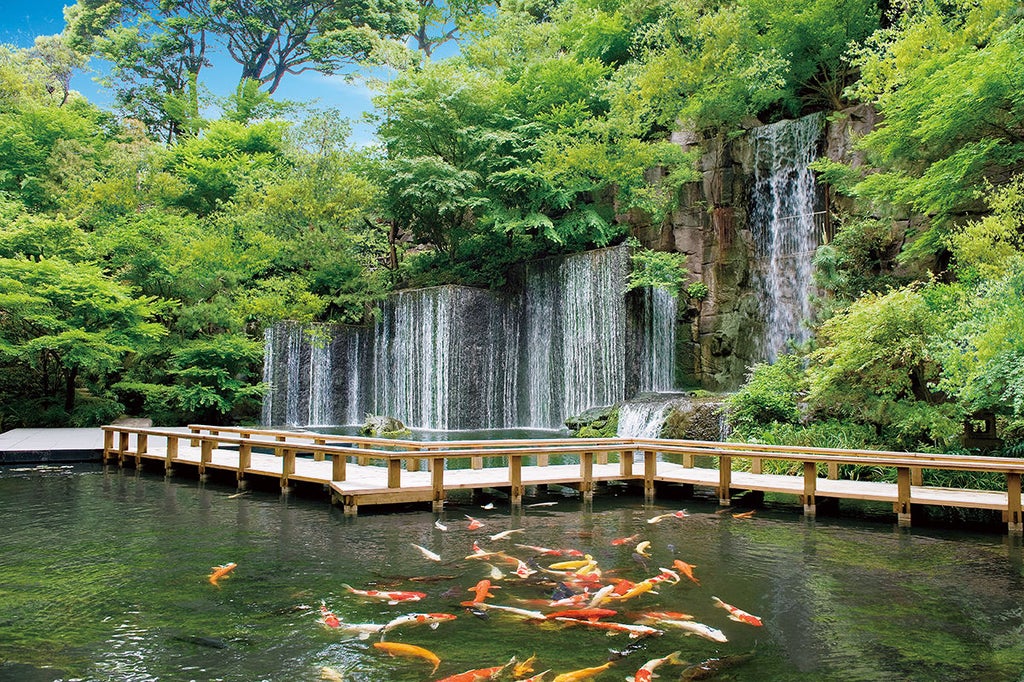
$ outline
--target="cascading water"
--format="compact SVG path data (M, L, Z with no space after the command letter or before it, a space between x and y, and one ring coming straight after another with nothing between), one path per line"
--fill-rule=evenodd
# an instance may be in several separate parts
M751 193L750 226L755 245L754 287L759 297L764 327L757 344L759 358L772 362L792 342L800 343L807 340L809 332L802 323L812 317L813 268L812 259L819 242L819 197L810 163L817 158L824 118L819 113L793 121L783 121L751 130L754 159L754 183Z
M618 423L616 436L624 438L659 438L664 421L666 410L677 395L670 398L655 398L624 402L619 408Z
M644 296L641 310L632 310L624 295L629 256L625 248L612 248L534 263L524 268L522 293L506 294L454 286L398 292L383 302L377 321L370 327L324 327L317 331L284 322L268 332L264 375L272 387L263 404L266 424L362 423L368 413L393 416L414 427L446 430L488 428L561 428L566 418L593 406L617 404L642 386L647 389L671 388L675 300L657 291ZM632 380L627 366L638 368Z

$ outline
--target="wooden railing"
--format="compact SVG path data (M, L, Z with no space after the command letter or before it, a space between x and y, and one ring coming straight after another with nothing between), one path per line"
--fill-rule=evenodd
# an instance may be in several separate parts
M446 462L469 459L473 469L480 469L484 457L499 457L508 472L507 479L486 486L510 486L513 505L522 503L524 459L533 458L539 466L547 466L551 455L568 455L579 460L578 486L586 498L594 491L593 465L607 463L610 453L619 453L619 479L642 481L645 497L653 497L658 473L658 455L679 456L683 468L694 468L694 457L713 457L718 469L717 491L721 504L728 504L733 483L734 460L749 460L749 472L760 474L762 460L792 461L802 472L803 486L800 495L806 513L814 515L819 482L818 469L824 466L830 478L838 478L839 465L864 465L895 469L897 494L894 504L899 523L909 525L913 486L920 487L922 469L950 470L1000 474L1005 478L1007 498L1004 513L1011 533L1023 531L1021 497L1024 459L903 452L894 452L656 439L543 439L533 440L425 442L303 432L191 425L188 432L115 426L104 426L104 459L118 458L119 463L132 456L137 464L148 457L148 439L152 436L166 438L165 465L170 470L178 458L179 443L183 439L200 449L199 473L211 464L214 450L224 445L239 448L238 479L251 472L252 450L263 449L281 458L280 480L284 489L295 474L296 457L305 453L317 460L332 460L330 482L346 482L346 463L353 458L359 463L382 462L387 469L386 485L389 490L403 490L402 470L419 471L420 462L426 462L430 473L430 491L436 505L444 500ZM642 455L641 471L634 471L634 453ZM134 435L136 447L129 446Z

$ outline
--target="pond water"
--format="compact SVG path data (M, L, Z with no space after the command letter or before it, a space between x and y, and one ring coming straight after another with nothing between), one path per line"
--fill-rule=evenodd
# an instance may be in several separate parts
M35 468L0 468L0 680L317 680L326 665L350 680L431 680L536 654L536 669L563 672L599 665L635 640L638 649L593 679L622 681L647 661L677 651L689 663L734 656L716 676L683 678L731 680L1019 680L1024 670L1024 579L1020 541L1002 535L898 528L886 523L840 519L805 520L790 509L759 509L753 518L737 519L706 500L665 501L649 506L620 488L602 489L591 506L553 491L526 498L526 504L555 502L511 513L504 500L482 495L449 503L441 516L419 509L345 517L319 496L252 491L238 497L230 486L94 464ZM526 559L532 553L512 543L578 549L593 555L606 576L641 581L678 559L694 565L699 585L686 579L615 605L615 621L631 623L640 613L654 609L684 612L724 633L729 641L721 644L669 628L662 637L637 640L588 627L527 622L496 611L485 621L458 605L491 570L483 561L466 561L473 542ZM381 624L409 612L446 612L458 617L437 627L395 628L386 640L426 647L442 659L436 673L420 658L391 658L365 641L319 625L321 600L345 622ZM506 574L489 602L532 609L552 594L554 576L539 573L523 580L512 575L515 565L500 560L493 565ZM419 591L428 595L420 602L391 605L350 594L344 586ZM734 622L711 601L714 595L764 619L762 628ZM634 541L612 546L611 540L635 534L652 545L646 569L634 557ZM237 568L216 586L207 579L213 565L236 562ZM646 519L684 506L690 516L649 525ZM667 665L658 670L662 680L679 680L686 667ZM442 563L428 561L411 542L441 554ZM510 538L491 541L487 536L512 528L524 528ZM469 532L465 514L479 518L486 526ZM545 568L561 558L538 557Z

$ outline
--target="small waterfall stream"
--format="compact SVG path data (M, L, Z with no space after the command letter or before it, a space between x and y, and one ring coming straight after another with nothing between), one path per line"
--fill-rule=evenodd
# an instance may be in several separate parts
M757 344L758 355L764 360L774 361L791 340L801 344L810 334L802 323L812 317L813 270L812 259L820 238L821 213L818 209L820 201L813 173L808 166L818 155L824 118L821 114L814 114L794 121L784 121L754 129L751 133L754 156L754 184L751 190L750 226L755 242L754 286L759 296L764 327Z

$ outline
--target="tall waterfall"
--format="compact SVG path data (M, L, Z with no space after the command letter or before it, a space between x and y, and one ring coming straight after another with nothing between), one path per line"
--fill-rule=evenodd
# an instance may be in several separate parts
M283 323L268 331L265 355L265 380L273 386L263 402L265 424L361 424L368 413L394 416L412 427L442 429L515 428L562 428L565 419L591 407L616 404L637 391L672 388L675 300L658 291L643 295L640 305L624 294L629 261L627 248L610 248L532 263L521 272L522 291L504 294L456 285L398 292L386 299L374 324L368 327L323 326L332 339L328 345L321 342L324 331L310 335L302 325Z
M823 122L822 115L816 114L793 121L784 121L754 129L751 134L754 157L754 183L751 193L750 225L755 244L754 286L759 297L764 327L756 348L760 357L771 362L784 350L789 341L804 342L810 335L802 323L812 317L811 297L813 290L812 258L819 243L819 198L813 174L808 166L817 157Z

